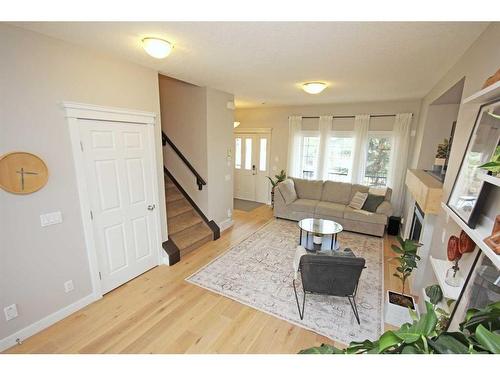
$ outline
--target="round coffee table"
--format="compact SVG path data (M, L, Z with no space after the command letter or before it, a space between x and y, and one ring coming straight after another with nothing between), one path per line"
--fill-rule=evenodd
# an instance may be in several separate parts
M337 234L341 232L343 228L340 224L331 220L311 218L307 218L297 222L300 230L299 244L309 251L321 251L323 246L332 250L338 250L340 246L337 240ZM331 236L330 241L328 241L327 236ZM325 246L322 245L325 241ZM305 231L305 237L303 234Z

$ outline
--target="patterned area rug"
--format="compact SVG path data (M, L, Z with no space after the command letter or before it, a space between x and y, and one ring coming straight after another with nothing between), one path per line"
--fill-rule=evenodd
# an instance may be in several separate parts
M292 262L298 242L299 230L296 223L277 219L270 222L262 228L208 264L186 279L189 282L290 322L345 344L366 339L375 340L382 334L383 284L383 239L366 235L344 232L338 234L341 248L350 247L356 255L366 259L366 268L362 273L356 299L362 325L357 324L347 298L307 294L304 320L300 320L298 313L292 284L293 274ZM299 280L299 297L303 296Z

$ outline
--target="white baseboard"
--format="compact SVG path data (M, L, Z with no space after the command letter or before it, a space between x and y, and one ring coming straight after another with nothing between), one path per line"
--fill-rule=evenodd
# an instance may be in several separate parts
M11 335L0 340L0 352L1 352L17 344L18 339L22 341L50 326L97 300L101 298L93 293L65 307L18 331Z
M220 232L222 232L228 229L233 226L234 222L232 219L229 218L223 221L219 224Z

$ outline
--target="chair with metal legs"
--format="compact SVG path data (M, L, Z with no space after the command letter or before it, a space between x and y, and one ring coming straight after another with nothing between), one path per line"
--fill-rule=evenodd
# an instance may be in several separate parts
M305 307L306 294L317 294L344 297L348 299L358 324L360 324L359 315L355 299L359 281L362 271L365 267L365 259L357 257L334 256L328 255L302 255L299 268L302 282L303 297L301 310L295 280L293 280L293 286L300 319L303 320Z

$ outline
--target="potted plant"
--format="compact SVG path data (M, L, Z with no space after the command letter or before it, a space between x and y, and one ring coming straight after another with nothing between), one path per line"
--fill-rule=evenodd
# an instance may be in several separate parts
M398 235L397 240L400 246L393 244L391 249L399 256L391 258L397 260L399 265L393 275L402 281L402 286L401 293L388 290L385 303L385 321L391 325L400 326L405 323L412 321L409 309L413 310L418 315L417 305L411 295L405 294L405 285L412 272L417 266L417 261L421 259L417 254L417 250L422 245L417 242L408 239L404 240Z
M390 330L383 333L379 339L375 341L366 340L361 342L351 342L346 349L339 349L334 346L325 344L300 351L299 354L434 354L500 354L500 301L488 305L482 309L469 309L466 314L465 321L460 324L458 332L437 331L438 319L432 305L427 302L426 307L427 311L411 323L406 323L398 330L394 331Z
M479 168L485 169L486 170L492 174L493 176L497 176L500 171L500 146L497 146L493 155L490 161L486 163L479 166Z
M283 181L287 178L286 174L284 170L281 170L279 174L275 175L275 180L274 180L269 176L267 176L267 177L271 183L272 187L271 192L271 206L274 207L274 192L275 188L279 183Z
M429 301L433 307L437 317L436 332L440 333L446 330L449 322L451 305L456 301L452 299L445 299L441 287L437 284L425 287L425 293Z

